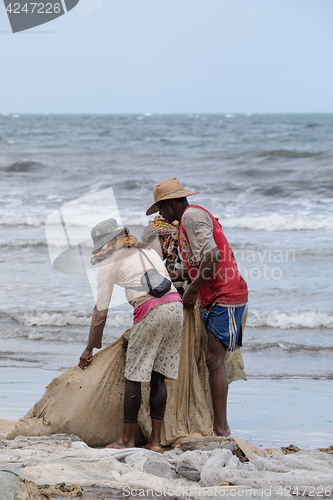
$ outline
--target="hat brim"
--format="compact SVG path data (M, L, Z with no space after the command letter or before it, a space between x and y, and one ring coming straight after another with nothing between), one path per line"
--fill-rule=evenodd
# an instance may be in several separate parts
M181 198L189 196L198 194L200 192L193 192L186 190L181 190L163 197L156 201L150 206L146 212L146 216L151 215L159 211L159 209L156 204L157 203L164 200L174 199Z
M94 247L92 254L94 255L100 251L104 245L114 238L120 233L124 230L124 227L119 226L112 231L112 232L102 236L99 240L95 242Z

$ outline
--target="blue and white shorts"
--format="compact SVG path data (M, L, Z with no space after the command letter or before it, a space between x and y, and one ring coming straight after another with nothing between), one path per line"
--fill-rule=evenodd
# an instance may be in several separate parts
M228 351L235 351L237 344L241 326L243 315L246 305L243 305L235 307L227 307L218 305L214 305L207 315L205 311L202 312L202 318L208 333L214 338L225 346Z

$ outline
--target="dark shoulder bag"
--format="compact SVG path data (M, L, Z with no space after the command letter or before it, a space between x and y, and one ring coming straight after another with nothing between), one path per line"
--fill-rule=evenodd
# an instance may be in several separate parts
M168 292L171 288L171 281L166 278L160 274L157 270L154 265L148 257L143 250L138 247L137 248L140 252L140 258L144 269L144 263L142 253L153 267L149 269L145 272L141 278L141 287L125 287L138 291L144 291L151 295L151 296L159 298Z

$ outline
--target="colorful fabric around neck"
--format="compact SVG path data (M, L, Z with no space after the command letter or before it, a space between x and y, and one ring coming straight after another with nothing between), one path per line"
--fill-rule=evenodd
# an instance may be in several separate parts
M153 236L162 236L164 239L163 248L168 256L174 252L175 244L177 244L178 236L177 225L178 227L178 222L170 223L158 214L153 220L149 221L148 226L144 230L142 234L142 241L148 243L149 239Z
M91 258L91 264L95 265L101 262L106 258L112 255L114 251L127 247L127 248L136 247L147 248L148 245L145 243L139 242L139 240L129 233L129 229L125 228L125 234L120 235L106 243L100 251Z

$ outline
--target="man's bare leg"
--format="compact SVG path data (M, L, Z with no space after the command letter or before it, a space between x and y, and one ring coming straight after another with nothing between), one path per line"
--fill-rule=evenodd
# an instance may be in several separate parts
M135 447L134 441L138 414L141 403L141 383L132 381L126 380L125 386L124 399L124 421L123 436L118 440L106 446L108 448L114 448L118 449Z
M150 383L151 387L150 398L150 413L152 421L152 432L148 444L148 448L153 451L161 451L161 430L166 406L167 396L167 392L165 380L165 376L152 370L151 382Z
M227 406L228 384L228 378L225 364L225 360L227 349L219 342L208 333L208 349L206 362L209 373L209 378L212 400L214 416L214 431L215 435L228 437L230 434L230 429L227 420Z

